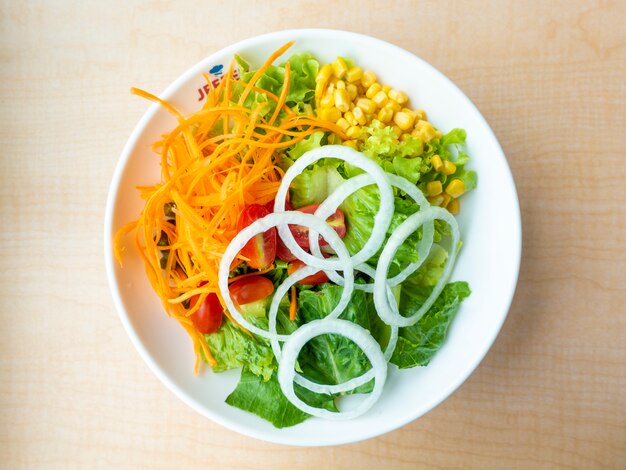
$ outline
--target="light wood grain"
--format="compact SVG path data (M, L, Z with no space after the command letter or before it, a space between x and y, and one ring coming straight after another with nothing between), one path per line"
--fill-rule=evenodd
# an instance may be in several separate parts
M5 468L68 467L91 468L430 468L626 468L626 155L626 1L499 2L423 1L419 2L343 1L272 2L261 9L261 2L236 0L229 2L3 2L0 11L0 189L2 224L0 235L0 464ZM237 40L260 33L291 27L332 27L371 34L409 49L443 71L469 95L490 122L503 146L515 176L523 212L524 248L520 281L510 315L496 343L480 367L452 397L422 419L378 439L337 448L305 449L277 446L242 437L199 416L171 395L152 375L132 347L113 308L104 273L102 227L107 188L122 145L147 105L126 93L131 84L158 92L199 59Z

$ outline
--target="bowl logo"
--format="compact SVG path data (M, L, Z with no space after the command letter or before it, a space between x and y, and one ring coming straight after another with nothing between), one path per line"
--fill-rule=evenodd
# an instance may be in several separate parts
M198 100L196 101L201 101L205 100L211 88L216 88L224 77L224 64L217 64L210 68L207 75L208 75L210 82L205 84L201 87L197 89L198 95ZM237 81L240 77L239 67L235 66L233 70L233 76Z

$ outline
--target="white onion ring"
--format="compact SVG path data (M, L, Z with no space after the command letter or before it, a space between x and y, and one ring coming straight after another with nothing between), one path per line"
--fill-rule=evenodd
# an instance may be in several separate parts
M410 326L416 323L432 305L442 291L450 276L453 268L460 239L460 234L456 220L447 210L437 207L430 207L412 215L403 222L390 237L379 259L375 277L374 300L376 310L385 323L402 327ZM444 270L429 296L422 305L419 310L409 317L405 317L400 314L395 304L388 301L385 288L386 278L389 267L399 246L414 232L427 221L436 219L446 221L450 226L452 233L451 246Z
M286 342L283 349L283 359L278 369L278 380L283 393L291 403L302 411L311 415L331 420L347 420L361 415L370 409L372 405L376 402L382 393L387 374L387 362L384 357L377 342L366 329L350 321L335 319L324 319L313 321L302 326L292 334ZM324 334L338 334L349 338L361 348L371 363L375 381L373 390L367 397L356 409L346 412L333 412L324 409L313 407L305 403L296 395L294 387L295 383L295 364L300 351L309 340Z
M315 213L321 220L325 220L333 214L344 200L355 192L375 182L368 174L362 174L345 181L319 206ZM434 225L432 221L428 221L423 226L422 238L417 245L418 260L404 268L400 273L386 281L393 288L403 282L421 266L431 250L434 234ZM420 211L431 206L417 187L405 178L389 173L384 174L391 185L400 189L409 195L420 207ZM312 254L319 258L323 257L319 244L319 233L309 230L309 243ZM324 270L329 279L339 285L343 285L343 278L334 271L330 270ZM373 292L374 283L355 284L356 289ZM360 271L359 266L355 268Z
M299 385L316 393L329 394L341 393L352 390L368 382L374 378L374 370L372 369L362 375L351 379L341 384L330 385L326 384L321 384L311 381L300 374L296 373L294 379ZM268 332L276 334L276 327L277 315L280 302L287 293L291 286L307 276L312 275L320 271L320 269L306 266L300 269L288 277L283 282L277 289L272 300L268 314L269 320ZM390 336L386 347L384 353L385 360L389 361L396 347L398 336L398 328L395 326L390 326ZM337 318L343 311L347 305L342 305L345 289L343 290L340 301L330 314L323 318L326 319ZM272 350L279 365L282 359L282 353L278 339L271 339L271 344ZM366 264L367 270L367 274L374 278L375 270ZM388 288L388 295L391 301L395 301L390 288Z
M264 232L273 227L283 224L296 224L310 227L318 231L335 251L342 266L343 273L346 280L344 288L347 292L348 300L352 294L354 283L354 275L352 261L346 247L342 242L338 234L324 221L319 219L313 215L294 211L289 212L273 213L257 220L239 232L231 241L224 253L220 263L218 274L218 284L220 292L228 310L235 321L249 331L264 338L285 341L290 335L281 335L258 328L247 321L236 307L230 295L228 287L228 280L231 264L241 250L250 239L256 235Z
M380 193L380 203L379 210L374 219L374 226L370 237L361 250L352 257L353 264L357 265L364 262L377 252L382 245L394 211L394 199L393 192L381 168L373 161L359 152L346 146L340 145L328 145L307 152L300 157L296 161L285 173L283 177L275 199L274 212L281 212L285 210L285 204L289 188L293 179L314 162L324 158L333 158L342 160L368 173L378 186ZM295 256L309 266L325 269L342 271L342 267L338 260L334 260L315 257L303 250L296 242L287 224L277 226L279 235L286 246Z

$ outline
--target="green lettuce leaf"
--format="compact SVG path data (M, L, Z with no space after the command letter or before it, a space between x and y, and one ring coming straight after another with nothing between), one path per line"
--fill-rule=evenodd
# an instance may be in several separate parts
M298 364L304 375L314 382L325 384L340 384L365 373L370 367L369 361L363 351L352 341L340 335L328 334L314 338L306 344L299 356ZM389 339L389 329L378 316L375 310L371 294L358 290L353 293L350 304L342 314L341 318L357 324L369 330L372 334L384 347ZM326 284L318 291L305 290L300 292L298 298L300 314L305 323L326 317L339 301L343 288L336 285ZM355 389L352 393L365 393L371 389L371 383Z
M297 208L312 204L318 204L324 201L340 184L344 182L344 179L338 171L337 166L328 164L320 165L315 164L311 169L305 170L293 180L290 191L290 200L293 206Z
M466 282L456 282L446 285L441 294L432 306L416 324L409 327L400 328L397 346L390 361L400 368L409 368L417 366L426 366L441 347L445 339L449 327L456 314L463 299L470 295L470 288ZM402 284L399 309L403 315L408 316L417 311L430 292L432 287L424 286L414 279L410 278Z
M229 319L224 319L224 323L218 332L204 335L211 353L218 363L212 370L217 373L244 366L248 367L251 372L259 376L265 381L269 380L276 368L273 352L268 342L261 338L252 338L235 325Z
M266 381L245 367L241 371L240 381L235 389L226 399L227 404L252 413L270 422L277 428L289 427L300 423L311 416L292 405L283 394L275 373ZM296 391L301 399L312 406L328 409L332 411L337 411L332 397L313 393L296 385Z

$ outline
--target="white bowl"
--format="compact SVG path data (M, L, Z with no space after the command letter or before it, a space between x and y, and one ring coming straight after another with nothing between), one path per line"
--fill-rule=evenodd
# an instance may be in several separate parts
M189 338L176 321L168 317L150 286L138 255L129 249L122 270L113 260L111 241L116 230L125 223L136 218L143 207L135 186L155 183L160 177L159 159L150 151L150 145L175 125L174 119L162 109L153 104L134 129L122 153L110 187L105 218L105 261L113 298L121 320L133 343L152 371L178 397L201 414L233 430L252 437L277 443L311 446L344 444L374 437L400 427L423 415L448 397L472 372L486 354L505 320L516 286L521 254L521 221L515 186L503 152L489 125L468 98L447 78L427 63L407 51L377 39L349 32L311 29L275 32L239 42L206 58L183 74L160 95L187 113L199 109L199 90L206 83L202 75L219 63L227 67L236 52L258 67L270 53L289 40L297 42L288 52L309 51L323 62L331 62L338 55L354 59L362 68L373 70L383 82L408 93L414 106L426 109L430 121L444 132L458 126L467 130L467 150L472 158L470 165L479 174L478 188L463 198L459 219L464 245L452 278L469 281L472 295L465 300L449 331L445 344L427 367L400 371L392 367L382 397L368 413L349 422L332 422L314 418L292 428L278 429L256 416L225 404L224 399L237 385L239 370L216 375L208 370L199 377L193 373L194 356Z

